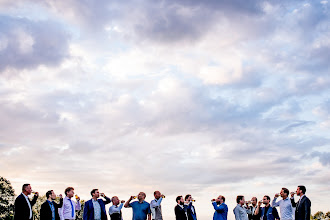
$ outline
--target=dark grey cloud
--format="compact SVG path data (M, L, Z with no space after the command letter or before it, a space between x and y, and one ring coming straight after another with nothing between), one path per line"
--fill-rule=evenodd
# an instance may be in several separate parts
M51 21L35 21L27 19L1 15L0 20L0 26L1 32L0 36L1 40L0 53L0 72L7 68L20 69L27 69L34 68L40 65L51 66L55 66L61 63L65 58L69 57L68 44L70 37L67 31L58 23Z
M311 153L310 156L313 157L314 157L318 158L320 163L324 166L329 166L330 164L330 153L328 152L323 152L315 151Z

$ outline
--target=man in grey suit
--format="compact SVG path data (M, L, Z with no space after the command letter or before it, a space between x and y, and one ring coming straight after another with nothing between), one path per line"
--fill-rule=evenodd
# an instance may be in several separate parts
M295 202L294 198L294 194L291 194L291 203L293 207L296 207L295 214L295 220L310 220L311 208L311 202L307 196L305 195L306 191L306 187L302 185L300 185L299 187L298 185L296 192L297 196L301 196L300 197L297 203Z

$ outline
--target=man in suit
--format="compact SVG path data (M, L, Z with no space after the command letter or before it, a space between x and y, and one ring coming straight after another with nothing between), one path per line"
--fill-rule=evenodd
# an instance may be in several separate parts
M56 195L53 190L50 190L46 192L46 196L47 200L41 205L40 214L40 220L60 220L59 214L58 212L58 208L61 208L63 204L63 199L61 194L59 195L60 199L60 203L58 205L54 200L56 199Z
M226 204L225 203L225 197L221 195L219 195L217 199L213 199L212 202L212 204L215 210L213 218L213 220L227 220L228 210L228 208Z
M14 220L32 220L33 215L32 210L33 205L36 203L38 197L38 193L35 193L35 194L32 201L28 198L28 194L29 196L32 192L32 189L30 184L24 184L22 187L22 193L15 199L14 208L15 211L14 216Z
M111 199L107 197L102 193L101 196L105 198L107 200L105 201L102 199L98 199L100 195L99 190L97 189L93 189L91 192L92 199L89 200L85 202L83 220L107 220L106 210L105 209L105 205L110 203L111 201Z
M185 196L185 203L186 203L185 205L187 206L187 210L188 220L197 220L197 217L195 208L192 204L193 200L191 195L189 194Z
M191 202L188 207L184 205L184 201L182 196L178 196L176 199L177 205L175 207L174 212L175 210L176 220L188 220L188 218L187 209L191 206Z
M309 220L310 218L311 210L311 202L308 197L307 198L305 194L306 192L306 187L302 185L300 185L299 187L298 185L296 192L297 196L301 196L300 197L297 203L295 203L294 198L294 194L291 194L291 203L293 207L296 207L295 214L295 220Z

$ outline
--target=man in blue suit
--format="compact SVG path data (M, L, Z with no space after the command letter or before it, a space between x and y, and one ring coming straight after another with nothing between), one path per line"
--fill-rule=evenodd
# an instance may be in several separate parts
M299 187L298 185L296 192L297 196L300 196L299 201L296 203L294 200L294 194L291 194L291 202L292 206L296 208L295 211L295 220L308 220L310 219L311 211L311 202L309 198L305 195L306 191L306 187L302 185L300 185Z
M221 195L219 195L217 199L213 199L212 202L212 204L215 210L213 218L213 220L227 220L228 210L228 208L226 204L225 203L225 197Z
M106 210L105 209L105 205L110 203L111 201L111 199L107 197L102 193L102 195L101 196L105 198L107 200L105 201L102 199L98 199L100 195L99 191L98 189L93 189L91 192L92 199L85 202L83 220L107 220Z
M187 210L188 220L197 220L197 217L195 208L192 204L193 201L196 201L191 198L193 197L189 194L185 196L185 205L187 208Z

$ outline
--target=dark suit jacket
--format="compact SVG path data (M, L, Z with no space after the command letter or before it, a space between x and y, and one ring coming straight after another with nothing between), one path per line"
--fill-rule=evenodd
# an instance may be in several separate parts
M254 215L254 213L250 214L248 214L248 219L251 220L260 220L261 215L261 211L259 211L258 215ZM252 210L252 208L254 207L250 206L249 205L249 210L253 211Z
M14 220L29 220L30 214L30 210L27 202L25 198L21 193L15 200L14 207L15 212L14 215ZM34 197L32 201L29 200L31 207L31 209L36 202L37 200L37 197Z
M176 217L176 220L188 220L187 217L186 213L187 211L187 206L184 206L183 210L178 204L176 207L175 205L175 209L174 209Z
M197 220L196 210L194 206L192 205L191 205L187 206L187 208L188 220ZM192 212L192 208L194 209L194 213Z
M83 220L94 220L94 209L92 199L87 201L86 200L84 207L84 211ZM105 208L105 204L109 204L111 202L110 198L106 197L105 196L106 201L104 201L101 199L96 200L99 202L101 209L101 219L103 220L107 220L107 217Z
M49 204L48 201L46 201L41 205L40 214L40 220L52 220L52 212ZM62 207L63 203L63 199L60 199L60 203L58 204L53 201L52 202L54 206L55 212L55 220L60 220L59 213L58 214L58 209Z
M310 220L310 216L311 212L310 210L311 206L311 202L308 197L304 196L299 203L295 203L294 198L291 198L291 203L293 207L296 207L295 214L295 220Z

